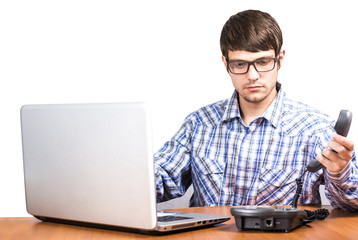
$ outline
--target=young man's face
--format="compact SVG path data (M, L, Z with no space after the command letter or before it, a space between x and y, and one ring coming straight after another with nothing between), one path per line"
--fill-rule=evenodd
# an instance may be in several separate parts
M275 97L277 93L276 89L276 85L279 67L277 61L274 68L270 71L264 72L258 72L253 65L250 65L247 73L241 74L234 74L229 71L229 74L232 80L234 86L239 95L241 105L244 101L251 103L261 103L267 101L271 102ZM264 58L276 58L274 50L265 51L257 52L250 52L244 51L238 50L240 51L229 51L228 56L229 59L222 58L226 68L227 68L227 64L226 60L230 62L241 60L250 62ZM279 60L282 62L285 53L284 51L280 53Z

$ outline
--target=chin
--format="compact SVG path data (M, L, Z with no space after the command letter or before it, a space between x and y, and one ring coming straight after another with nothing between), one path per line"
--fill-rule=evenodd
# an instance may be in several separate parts
M248 102L253 103L258 103L264 101L267 97L267 95L265 95L257 93L258 94L253 94L241 96Z
M248 102L253 103L259 103L265 100L267 98L254 98L252 99L244 99Z

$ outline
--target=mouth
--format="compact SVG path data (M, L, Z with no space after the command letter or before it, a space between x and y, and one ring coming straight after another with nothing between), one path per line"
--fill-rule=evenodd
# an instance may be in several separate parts
M246 87L247 90L252 91L257 91L261 89L263 87L261 86L250 86Z

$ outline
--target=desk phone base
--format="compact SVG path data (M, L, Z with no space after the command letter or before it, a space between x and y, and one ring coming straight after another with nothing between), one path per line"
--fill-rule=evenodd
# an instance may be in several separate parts
M272 207L252 206L247 206L243 207L231 207L231 213L235 218L236 225L239 231L246 230L278 231L289 232L295 228L305 224L305 220L307 217L306 211L295 208L289 207L288 208L279 206Z

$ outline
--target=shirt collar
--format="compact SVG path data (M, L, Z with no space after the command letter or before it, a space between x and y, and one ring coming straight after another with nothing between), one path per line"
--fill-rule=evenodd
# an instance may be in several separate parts
M228 99L228 103L227 103L225 111L222 118L222 121L225 121L236 118L241 118L240 113L238 100L237 93L235 90L234 93L230 99Z
M280 89L277 94L274 100L266 110L263 114L262 117L269 121L275 128L278 127L282 114L285 96L286 96L285 92L281 89Z
M267 120L276 128L279 124L279 123L283 109L283 102L286 95L284 91L280 89L274 100L266 110L261 117L266 119ZM236 90L230 99L229 99L224 113L222 119L222 121L224 121L236 118L241 118L238 99Z

